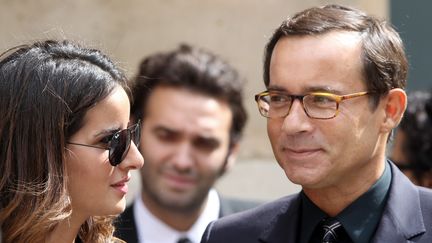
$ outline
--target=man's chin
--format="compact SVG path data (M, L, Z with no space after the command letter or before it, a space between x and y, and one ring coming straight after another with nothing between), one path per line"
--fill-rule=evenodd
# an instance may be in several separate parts
M320 188L321 183L322 185L322 180L321 180L319 175L315 175L310 173L309 174L300 172L298 173L288 173L290 172L286 173L287 178L294 184L301 186L303 187L301 188L306 188L315 189Z
M164 207L164 208L173 212L183 213L188 212L193 212L200 209L202 206L203 201L194 201L189 199L187 200L172 200L166 201L160 205Z
M208 192L203 195L192 194L188 194L182 193L184 194L174 193L168 193L170 194L160 195L159 196L157 200L160 205L169 210L181 212L194 211L201 208L207 197Z

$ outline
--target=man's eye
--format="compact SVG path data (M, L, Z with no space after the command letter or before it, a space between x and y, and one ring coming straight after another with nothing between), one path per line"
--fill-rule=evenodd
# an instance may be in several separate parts
M312 95L310 100L314 105L321 106L333 105L335 103L335 99L334 98L330 96L318 95Z
M212 151L216 149L220 146L220 142L219 141L215 139L201 138L197 138L194 142L195 146L203 150L208 151Z
M277 95L273 94L275 95L270 95L270 103L285 103L289 101L289 99L285 96L281 95Z

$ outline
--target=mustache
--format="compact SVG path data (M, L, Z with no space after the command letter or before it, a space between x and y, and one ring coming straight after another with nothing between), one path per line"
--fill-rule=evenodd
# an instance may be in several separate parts
M185 177L191 179L196 179L199 177L198 174L197 170L192 166L191 166L184 168L179 168L172 163L166 163L161 169L163 173L170 174L172 175Z
M279 147L284 150L302 151L319 149L324 147L321 141L314 137L308 136L290 136L288 137L284 136L279 139Z

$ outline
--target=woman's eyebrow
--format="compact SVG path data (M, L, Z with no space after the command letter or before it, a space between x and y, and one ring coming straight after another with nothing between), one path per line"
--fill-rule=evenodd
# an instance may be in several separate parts
M119 127L115 128L112 128L104 129L95 134L95 138L96 137L103 135L112 134L121 130L121 128Z

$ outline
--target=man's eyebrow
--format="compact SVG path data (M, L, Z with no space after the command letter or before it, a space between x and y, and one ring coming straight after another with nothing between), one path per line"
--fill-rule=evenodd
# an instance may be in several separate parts
M201 142L205 142L207 144L212 144L210 145L217 147L215 146L220 146L221 142L218 138L211 136L203 136L199 135L194 138L194 141L199 143Z
M268 86L267 90L269 91L273 91L286 92L286 89L280 86L276 85L270 85L272 86Z
M328 86L314 86L316 87L311 87L306 89L306 92L310 93L311 92L322 92L336 94L340 94L342 93L338 90Z
M302 93L307 94L307 93L318 92L323 92L337 94L341 94L341 92L340 91L328 86L315 86L311 87L307 87ZM268 87L268 91L274 91L288 93L288 91L284 88L280 86L276 85L273 85Z
M178 130L172 129L170 128L162 125L158 125L154 127L152 127L154 128L150 130L157 132L160 131L164 131L172 133L176 133L177 131Z
M208 141L215 141L219 142L219 140L216 136L210 135L206 136L208 135L197 135L196 138L202 139Z

